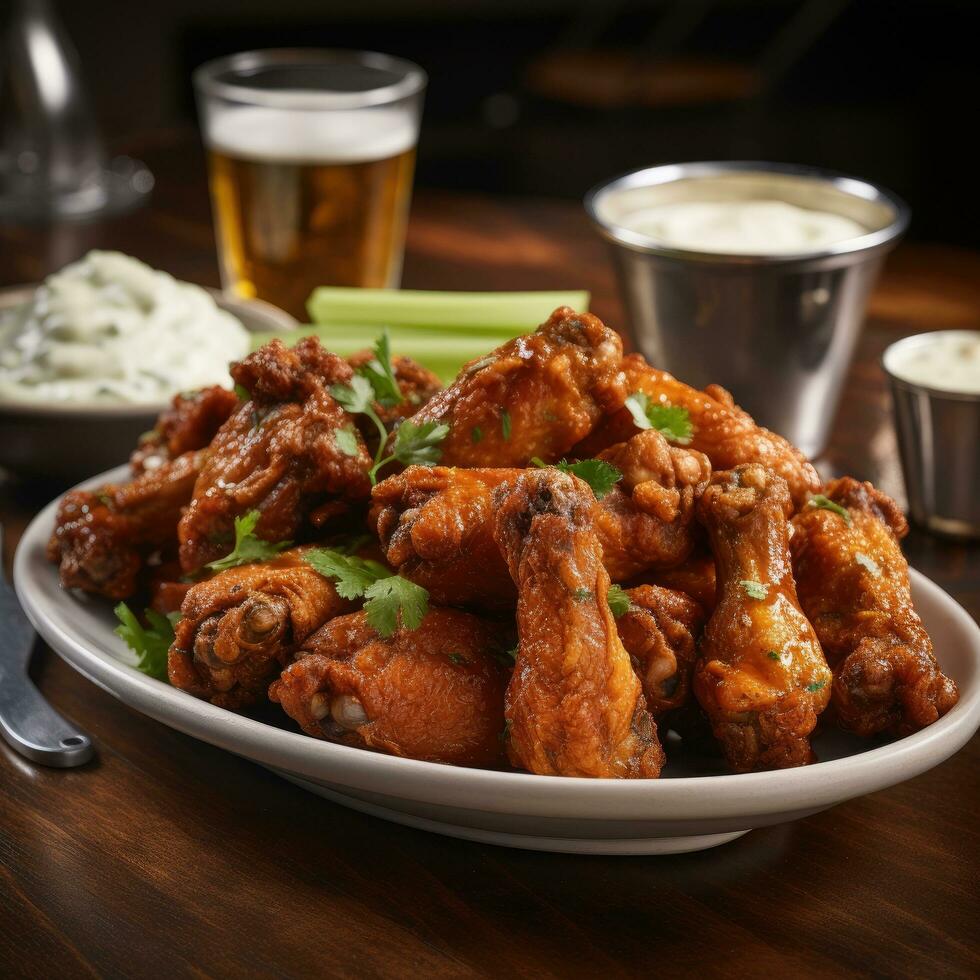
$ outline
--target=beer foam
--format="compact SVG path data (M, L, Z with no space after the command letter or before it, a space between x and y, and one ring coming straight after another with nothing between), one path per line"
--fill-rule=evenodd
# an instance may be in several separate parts
M320 163L329 164L369 162L393 157L413 147L417 137L417 124L410 109L381 108L334 110L313 110L247 107L214 109L208 121L206 139L212 149L230 156L255 160L302 164Z

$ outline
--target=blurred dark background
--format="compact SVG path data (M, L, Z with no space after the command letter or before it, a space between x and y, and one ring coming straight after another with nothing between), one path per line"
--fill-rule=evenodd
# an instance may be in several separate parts
M419 151L418 183L423 186L579 198L594 182L634 167L678 160L764 158L830 167L882 182L908 199L914 208L913 238L980 246L980 222L975 220L975 138L980 92L980 4L973 0L424 0L234 0L169 0L165 1L63 0L57 6L78 48L103 128L115 146L156 129L195 125L190 70L213 56L253 48L302 45L367 48L411 58L431 75Z

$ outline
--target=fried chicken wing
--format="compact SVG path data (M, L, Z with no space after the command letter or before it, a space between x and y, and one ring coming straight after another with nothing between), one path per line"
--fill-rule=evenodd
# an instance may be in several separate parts
M912 605L908 567L898 541L907 531L906 521L895 501L869 484L846 477L828 483L824 495L846 511L846 517L830 509L808 505L796 515L791 546L800 600L817 633L834 673L832 704L841 726L861 736L883 733L901 736L926 727L948 711L958 700L957 686L939 669L929 637Z
M232 538L234 518L254 509L261 512L255 535L269 541L294 540L305 521L315 525L346 511L352 503L369 497L371 459L351 417L330 395L330 384L350 382L352 370L347 362L323 349L314 337L303 339L291 351L276 339L232 367L232 377L252 395L221 427L212 442L189 506L178 524L181 567L192 573L228 552ZM337 441L339 432L346 432L347 440Z
M493 537L494 488L519 477L521 469L472 469L414 466L374 487L372 518L389 563L403 575L426 588L437 602L493 609L513 607L517 593L506 564ZM600 540L604 564L612 579L621 581L647 568L671 566L684 560L695 545L694 502L707 481L711 469L704 455L669 446L659 433L649 429L633 437L626 445L613 447L603 456L622 469L622 482L604 495L595 514L595 528Z
M604 565L614 581L623 581L649 568L674 566L684 561L695 548L697 527L694 520L695 504L711 474L710 462L703 453L671 446L659 432L650 429L641 432L601 453L600 458L616 466L622 472L622 479L602 499L596 515L596 529L601 542Z
M333 619L308 639L300 656L272 685L268 694L311 736L409 758L480 768L500 768L506 761L503 749L504 701L507 673L499 661L498 626L458 610L431 607L416 630L399 629L391 638L382 638L370 627L363 612Z
M799 606L790 563L788 518L793 508L785 480L759 464L748 464L731 471L715 473L699 504L699 515L708 532L718 574L718 602L703 635L693 688L732 769L737 772L800 766L813 760L809 736L830 698L831 676L815 632Z
M331 583L303 561L303 548L286 551L274 560L229 569L190 588L183 600L167 665L170 684L222 707L238 710L265 696L268 685L306 639L328 619L350 610L350 603L340 598Z
M658 777L665 760L655 726L607 601L610 579L602 564L601 545L593 528L596 504L591 488L576 478L551 468L524 472L513 484L501 485L495 492L495 537L518 588L517 620L519 639L515 668L507 691L508 753L513 764L540 775L628 778Z
M627 590L630 601L629 609L615 620L619 635L631 659L635 671L641 682L650 712L658 720L666 714L686 707L690 701L691 679L696 658L697 644L706 619L703 608L686 594L650 585L644 585Z
M94 491L72 490L60 501L55 527L47 547L47 558L58 565L62 585L113 599L125 599L137 590L140 573L148 556L156 551L174 551L177 541L176 528L182 509L189 501L206 455L204 450L186 453L145 472L128 483L106 485Z
M187 394L178 394L173 398L171 406L160 415L153 429L142 438L130 458L131 469L136 476L190 451L206 448L221 426L238 406L239 400L235 393L221 386L216 385Z
M471 467L523 467L535 456L554 462L590 432L604 412L613 412L624 403L625 394L620 366L622 346L619 336L596 317L561 306L535 333L514 338L484 357L468 363L450 386L434 396L412 419L415 423L434 421L448 424L450 429L440 448L443 465Z
M689 448L705 453L714 469L728 469L747 463L761 463L781 476L787 482L796 508L802 506L811 494L819 490L819 479L814 469L801 452L782 437L757 425L751 417L736 405L730 393L716 385L711 385L702 392L685 385L666 372L651 367L640 354L623 357L622 365L626 376L627 393L643 392L652 403L681 407L687 410L693 429ZM626 440L635 427L629 411L621 408L574 451L581 456L593 455L607 446Z
M654 570L643 574L633 581L638 585L645 584L659 586L685 594L698 603L705 612L710 614L716 606L716 570L714 558L709 554L694 554L681 564L670 568Z

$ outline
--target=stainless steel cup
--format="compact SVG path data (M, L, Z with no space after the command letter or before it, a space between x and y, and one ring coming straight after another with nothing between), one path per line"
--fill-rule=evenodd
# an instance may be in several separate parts
M950 333L963 337L964 331L941 331L907 337L889 346L883 355L882 364L890 382L899 447L910 512L915 521L933 531L950 536L980 538L980 395L945 391L906 380L896 373L897 367L913 348L921 348Z
M891 193L861 180L809 168L760 162L670 164L636 171L594 188L585 199L586 209L611 246L628 308L631 341L649 360L699 388L714 381L730 389L740 404L763 424L781 433L813 457L825 446L844 378L857 340L868 296L883 259L907 227L909 212L905 204ZM841 214L859 223L868 233L811 253L784 255L716 254L668 247L624 227L633 212L666 202L776 199L805 208Z

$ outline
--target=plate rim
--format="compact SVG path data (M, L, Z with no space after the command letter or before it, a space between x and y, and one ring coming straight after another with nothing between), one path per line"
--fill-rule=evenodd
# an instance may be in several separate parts
M697 819L691 810L694 803L704 816L743 818L829 806L903 781L936 766L964 746L980 725L980 627L949 594L912 568L913 591L926 595L953 619L973 655L971 676L960 681L961 699L948 714L922 731L863 752L801 768L754 773L683 777L658 780L625 780L554 777L458 767L391 756L318 740L227 711L144 675L116 658L122 641L114 641L92 651L65 623L67 612L80 599L57 584L57 572L43 554L58 502L57 497L38 513L24 531L14 559L14 583L20 602L36 630L69 665L129 706L173 728L261 764L287 770L305 778L371 791L383 782L391 795L450 806L472 807L478 793L480 809L490 812L603 820L612 812L596 813L597 808L615 807L616 819L666 820ZM37 567L57 589L53 608L62 615L51 619L41 579L34 581ZM80 483L80 488L115 480L128 471L124 465Z

